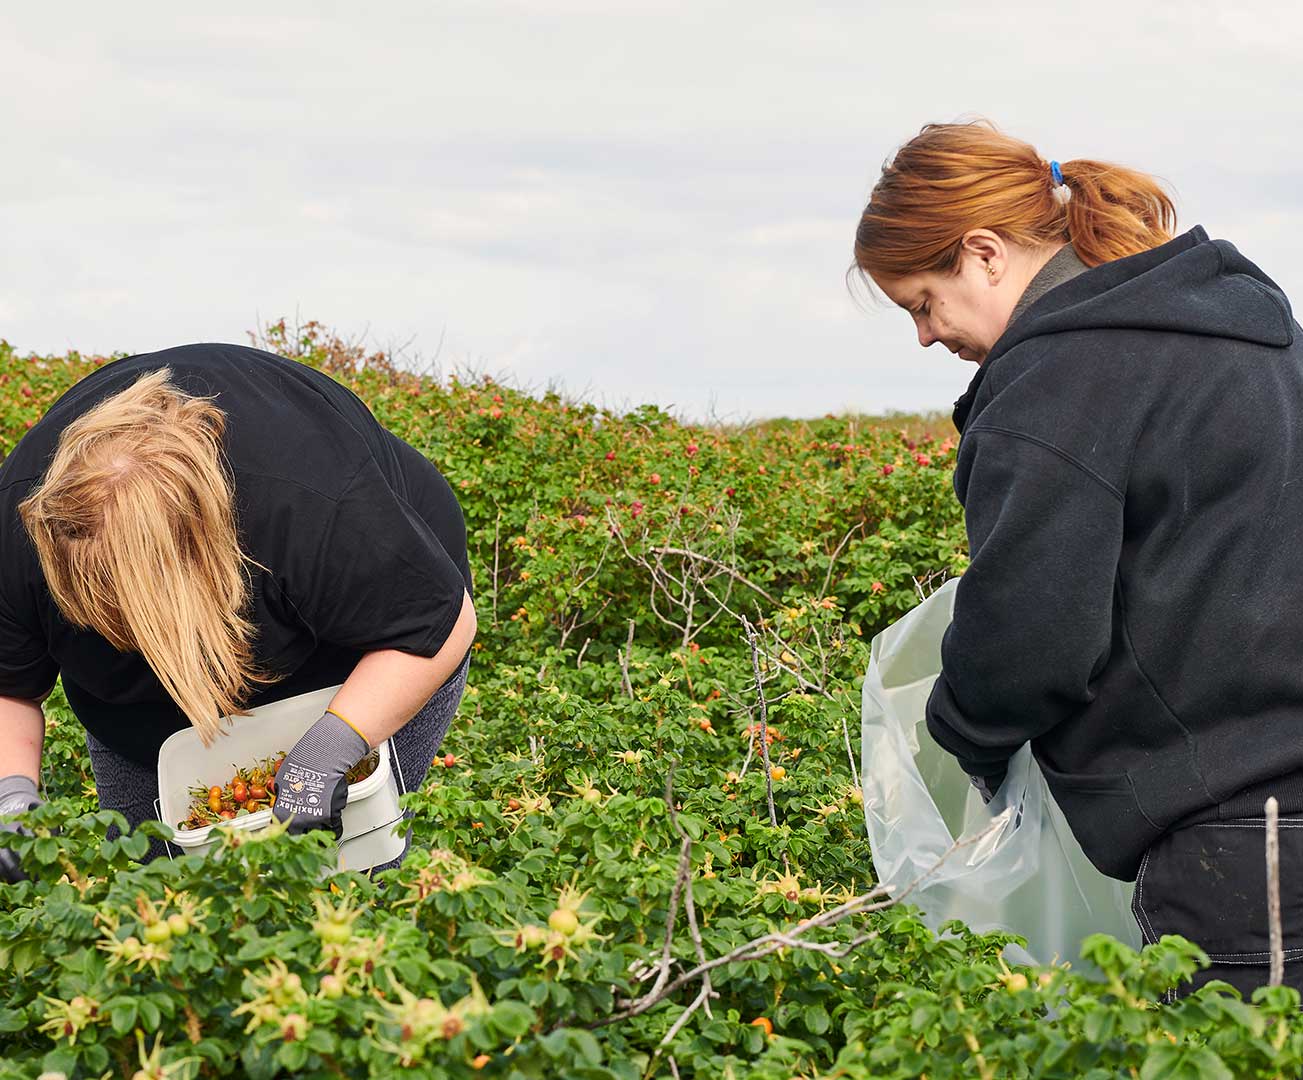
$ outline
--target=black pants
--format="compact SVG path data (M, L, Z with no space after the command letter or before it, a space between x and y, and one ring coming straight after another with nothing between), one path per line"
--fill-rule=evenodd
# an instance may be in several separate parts
M1210 957L1212 964L1167 994L1169 1004L1217 978L1237 987L1247 1003L1256 987L1268 985L1270 965L1264 817L1247 817L1193 824L1161 836L1144 855L1138 874L1132 905L1145 945L1155 943L1163 934L1178 934L1198 944ZM1279 817L1281 918L1285 984L1303 991L1303 815Z

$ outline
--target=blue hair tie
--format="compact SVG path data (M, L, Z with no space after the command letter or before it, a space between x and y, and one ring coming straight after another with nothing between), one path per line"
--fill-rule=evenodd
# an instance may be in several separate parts
M1063 178L1058 161L1052 161L1050 164L1052 176L1056 186L1064 183Z

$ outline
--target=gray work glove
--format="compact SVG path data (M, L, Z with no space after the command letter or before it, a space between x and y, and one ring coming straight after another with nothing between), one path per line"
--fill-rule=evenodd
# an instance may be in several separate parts
M298 834L314 829L330 829L338 840L342 833L342 811L347 799L346 772L370 750L368 743L353 727L336 714L328 711L312 726L286 756L274 779L276 799L272 814L280 821L289 821L289 833Z
M25 812L42 805L43 800L39 797L35 782L27 776L17 774L0 778L0 816ZM25 880L27 876L23 871L17 854L8 848L0 847L0 882L13 883ZM15 822L0 822L0 832L19 832L30 836L29 831Z

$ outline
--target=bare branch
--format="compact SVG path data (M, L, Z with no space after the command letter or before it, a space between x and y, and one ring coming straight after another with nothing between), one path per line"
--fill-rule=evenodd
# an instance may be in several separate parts
M645 997L649 1003L659 999L659 993L668 978L671 959L671 951L673 932L679 901L685 886L690 890L691 862L691 837L679 827L673 799L672 780L678 762L671 762L666 781L665 798L672 824L682 837L679 861L666 918L665 936L660 960L658 964L656 981ZM635 1005L629 1015L636 1015L643 1010Z
M841 719L846 748L854 782L858 789L861 785L859 776L855 761L847 724L844 715Z
M843 945L806 941L801 938L812 930L832 925L851 915L879 911L904 902L919 886L937 872L956 851L980 843L994 831L1006 824L1005 815L998 815L984 828L972 836L956 841L938 858L937 862L912 881L894 897L889 895L889 887L881 885L784 931L766 935L741 945L724 955L702 963L663 986L656 1000L663 999L685 985L722 966L757 959L783 948L800 948L820 952L835 958L844 956L860 945L877 937L877 930L858 935ZM654 1003L648 995L613 1015L588 1025L591 1030L643 1013Z
M768 750L767 708L759 663L759 653L755 632L750 622L744 618L743 623L752 655L753 669L759 706L761 734L760 742L764 765L768 808L771 824L776 830L778 826L773 796L773 779ZM790 874L790 866L786 851L782 852L785 871Z
M703 1006L711 995L708 973L703 978L703 984L697 996L689 1006L676 1020L667 1032L658 1046L656 1053L658 1055L663 1048L671 1044L675 1037L698 1007Z
M764 589L756 585L725 564L707 556L681 548L660 547L648 549L658 555L674 555L707 563L716 567L723 573L751 589L776 606L780 606L780 602Z
M820 600L828 595L828 589L836 560L844 547L854 533L862 528L864 523L860 522L854 525L844 536L835 549L830 558L827 571L822 588L819 595Z
M696 955L700 962L706 962L704 946L696 918L693 893L689 879L688 886L685 891L685 910L688 920L690 935L693 941ZM670 779L667 778L666 798L672 825L685 843L691 844L691 837L679 822L673 800ZM708 1017L710 1013L708 997L717 995L710 994L710 982L708 974L704 978L704 988L707 998L702 998Z
M669 1045L691 1016L698 1008L703 1007L708 1017L713 1018L709 1003L710 999L719 995L712 990L709 972L703 974L701 988L696 998L676 1020L661 1041L652 1058L658 1058L664 1048ZM690 860L685 880L684 903L694 947L699 964L706 961L703 943L696 920L691 881ZM691 846L691 837L679 823L672 795L672 777L674 766L672 764L666 788L666 800L672 824L681 837L684 845L684 853L689 854Z
M739 772L739 782L745 776L750 763L753 757L756 743L754 731L754 714L748 714L749 726L752 733L748 743L748 750L742 766Z
M499 532L502 515L499 509L495 523L494 554L493 583L492 608L492 626L498 627L497 607L499 586Z
M941 586L932 587L933 580L939 576L942 580L943 585L948 576L948 570L943 569L929 572L921 581L916 575L913 579L914 585L920 597L920 601L924 601ZM928 586L927 592L924 591L924 586Z
M1284 957L1282 940L1278 827L1278 801L1274 796L1267 799L1265 805L1266 827L1266 853L1269 927L1270 965L1269 986L1280 986L1283 982Z
M617 655L620 663L624 688L630 698L634 698L629 671L629 666L635 627L635 620L630 618L629 622L627 643L624 651L617 650Z
M800 673L766 652L766 658L768 662L792 675L802 691L815 693L829 700L835 700L835 696L824 687L809 682ZM742 623L746 622L746 616L729 608L726 603L710 592L709 588L702 585L707 594L729 614ZM787 642L771 627L766 627L767 632L774 638L780 652L785 649L791 652L791 644Z

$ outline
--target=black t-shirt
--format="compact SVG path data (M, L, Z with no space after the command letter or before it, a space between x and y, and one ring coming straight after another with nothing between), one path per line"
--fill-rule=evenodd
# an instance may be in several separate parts
M188 393L212 396L227 417L223 448L233 481L241 549L272 572L250 566L252 605L244 611L259 631L253 647L256 662L286 677L272 685L257 685L244 705L252 707L343 682L364 653L388 648L432 658L446 642L460 613L464 589L472 590L462 512L447 481L430 461L379 423L356 394L314 368L249 347L199 343L115 361L91 373L62 396L0 465L0 695L35 698L49 690L59 674L77 719L104 744L135 761L153 766L163 740L189 723L138 652L118 652L101 634L69 626L52 601L36 553L16 509L45 472L64 428L100 401L164 365L171 369L173 383Z

